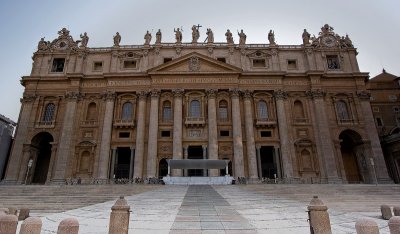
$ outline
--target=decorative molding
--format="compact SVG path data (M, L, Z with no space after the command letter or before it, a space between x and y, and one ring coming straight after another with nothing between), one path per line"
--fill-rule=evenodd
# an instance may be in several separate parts
M326 92L324 90L320 89L314 89L312 90L306 91L306 95L311 98L315 99L316 98L323 98L326 94Z
M288 93L286 91L282 90L275 90L273 96L277 99L287 99L288 95Z
M230 94L232 98L238 98L240 95L241 90L236 88L232 88L234 89L229 89Z
M218 89L206 89L206 92L207 96L209 99L216 98L218 91Z
M79 92L73 91L67 91L65 95L65 98L69 101L74 101L79 100L83 97L82 96Z
M38 95L32 94L28 94L24 93L22 98L20 99L21 103L29 103L35 101L35 100L37 96Z
M184 89L173 89L172 92L175 98L176 97L182 97L184 93Z
M241 93L243 93L243 97L246 99L251 99L253 94L253 90L245 90Z
M369 101L371 96L370 92L363 90L361 91L357 91L357 96L360 98L358 99Z
M158 98L160 96L161 90L157 89L152 89L150 92L151 97L155 97Z
M107 91L102 94L102 99L105 101L114 101L116 96L116 93L112 91Z

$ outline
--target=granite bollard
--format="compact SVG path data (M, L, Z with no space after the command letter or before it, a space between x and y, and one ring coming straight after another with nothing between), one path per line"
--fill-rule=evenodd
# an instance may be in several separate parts
M8 210L8 214L17 216L18 212L18 209L14 207L9 207Z
M389 226L390 234L400 234L400 216L393 216L393 217L389 219L388 226Z
M127 203L126 198L125 200L123 196L120 196L120 197L111 208L112 210L110 217L109 230L109 234L128 234L129 225L130 207Z
M29 217L25 219L21 226L21 228L19 234L40 234L41 232L42 222L40 218L36 217Z
M9 214L7 215L0 215L0 233L3 234L15 234L17 229L18 221L18 220L17 216Z
M57 234L78 234L79 228L79 223L77 219L75 218L67 218L63 220L59 223Z
M381 205L381 211L382 217L383 219L388 220L392 217L392 212L390 206L386 205Z
M327 213L328 208L324 204L318 197L319 196L314 196L310 203L308 207L309 217L310 227L311 229L311 233L318 234L332 234L329 216L328 211Z
M4 215L8 214L9 211L8 208L0 208L0 215Z
M21 208L19 213L18 218L19 221L24 220L29 217L30 209L26 208Z
M358 219L355 224L356 232L358 234L379 234L379 229L377 223L373 220L369 218L360 218L362 219Z
M400 216L400 206L394 206L393 208L393 212L394 216Z

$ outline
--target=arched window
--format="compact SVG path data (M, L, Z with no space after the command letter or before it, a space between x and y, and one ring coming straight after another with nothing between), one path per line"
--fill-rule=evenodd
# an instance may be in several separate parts
M224 121L228 120L228 105L227 101L223 100L222 99L219 103L219 120Z
M50 103L46 105L45 111L43 117L42 121L43 120L45 122L49 122L53 121L54 116L55 106L53 103Z
M336 106L338 114L340 120L347 120L351 119L349 117L347 106L345 102L341 100L339 101L337 101Z
M87 111L86 120L96 120L97 118L97 110L96 103L92 102L88 105Z
M163 104L163 113L162 111L163 117L162 115L163 122L168 122L172 121L172 113L171 102L169 101L164 101Z
M200 118L201 116L200 102L198 100L194 100L190 102L190 117Z
M131 102L127 102L123 104L122 108L122 112L121 119L124 120L132 120L133 112L132 108L132 104Z
M267 119L269 118L268 114L267 103L264 101L260 101L257 103L258 117L260 119Z
M293 112L295 120L296 119L303 119L305 118L303 106L301 101L297 100L294 103L294 108Z

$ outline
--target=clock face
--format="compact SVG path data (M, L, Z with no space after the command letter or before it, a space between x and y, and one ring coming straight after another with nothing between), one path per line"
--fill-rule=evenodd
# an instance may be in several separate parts
M325 46L329 47L333 47L334 46L336 42L336 38L334 36L330 35L322 38L322 42Z

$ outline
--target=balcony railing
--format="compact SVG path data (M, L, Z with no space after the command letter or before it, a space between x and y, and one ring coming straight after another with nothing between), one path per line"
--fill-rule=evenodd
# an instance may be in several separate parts
M256 126L257 127L261 127L274 128L276 125L276 120L267 118L258 118L255 120Z
M84 127L94 127L98 125L98 121L92 120L85 120L81 122L81 126Z
M119 128L131 128L135 126L134 120L124 120L120 119L118 120L114 120L114 127Z
M339 123L344 124L353 124L353 119L339 119Z
M308 119L306 118L294 118L294 123L297 124L304 124L308 123Z
M37 123L36 121L35 127L38 128L54 128L55 124L55 121L38 121Z
M186 117L185 120L185 125L188 126L196 127L197 126L204 126L205 124L205 118L203 117Z

